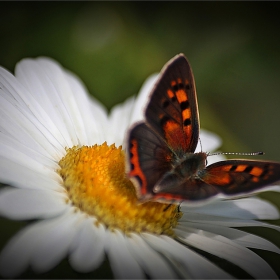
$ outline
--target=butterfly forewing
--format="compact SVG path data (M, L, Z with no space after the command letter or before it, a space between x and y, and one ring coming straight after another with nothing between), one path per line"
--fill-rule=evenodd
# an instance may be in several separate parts
M185 56L181 54L172 59L162 70L160 77L153 90L145 113L147 124L162 137L173 151L194 152L197 145L199 134L199 121L195 85L191 68Z
M228 195L234 195L242 193L248 193L263 187L269 184L277 182L280 178L280 163L274 162L261 161L245 160L228 160L215 163L207 167L204 174L201 179L207 184L216 186L220 193Z
M140 193L143 198L149 194L152 194L153 187L157 182L167 171L171 169L172 154L170 150L166 145L162 139L156 134L144 123L140 123L131 129L128 141L129 143L129 167L130 165L129 175L135 178L137 182L137 186L140 186Z

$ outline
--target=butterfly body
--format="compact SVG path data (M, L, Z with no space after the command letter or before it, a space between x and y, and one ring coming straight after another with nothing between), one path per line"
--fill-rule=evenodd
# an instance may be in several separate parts
M180 54L174 57L162 70L160 76L151 93L149 101L145 110L145 121L135 124L128 133L128 174L135 183L140 200L159 199L198 201L205 200L222 194L226 197L250 192L274 182L280 179L280 163L260 161L238 160L229 160L218 162L206 167L207 154L203 152L195 153L199 137L199 117L195 84L191 68L184 55Z
M184 157L173 161L174 163L171 170L165 173L162 177L157 183L154 188L154 191L157 192L164 190L172 189L174 186L174 180L180 182L178 184L196 180L202 178L205 171L206 162L205 164L207 154L202 152L200 153L186 153ZM173 177L173 181L169 180Z

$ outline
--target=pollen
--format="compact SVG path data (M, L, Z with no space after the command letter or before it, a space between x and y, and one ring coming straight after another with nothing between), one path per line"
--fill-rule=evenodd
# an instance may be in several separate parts
M177 225L178 221L182 215L179 209L178 205L164 203L153 201L149 201L141 204L138 200L135 187L127 177L125 171L125 155L122 147L116 148L115 145L108 146L106 142L101 145L74 147L67 149L65 157L60 160L59 164L60 168L58 172L63 179L64 186L68 194L69 200L75 207L87 214L96 218L99 224L101 223L111 230L119 229L128 235L131 232L149 232L155 234L162 234L174 236L173 228Z

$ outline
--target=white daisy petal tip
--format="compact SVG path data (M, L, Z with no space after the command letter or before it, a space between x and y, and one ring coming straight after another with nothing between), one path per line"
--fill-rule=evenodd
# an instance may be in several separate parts
M106 251L109 259L112 270L116 278L125 279L139 279L146 278L141 267L129 250L128 245L125 240L126 238L123 233L117 230L113 232L107 232L107 236L108 242L106 247Z
M69 257L69 262L74 269L79 272L83 273L87 273L92 271L99 267L104 260L105 256L105 228L100 224L98 228L94 224L94 219L87 219L83 221L80 233L76 235L76 239L73 240L73 247L71 250Z
M144 110L147 104L147 101L150 94L159 76L158 74L153 74L146 79L141 88L138 94L133 108L133 112L130 119L130 125L138 121L143 121L144 119Z
M19 220L25 220L41 218L49 218L58 215L62 214L66 209L67 205L64 203L67 197L64 193L59 194L51 191L36 190L24 189L20 189L12 188L8 187L0 191L0 212L2 216L12 219Z

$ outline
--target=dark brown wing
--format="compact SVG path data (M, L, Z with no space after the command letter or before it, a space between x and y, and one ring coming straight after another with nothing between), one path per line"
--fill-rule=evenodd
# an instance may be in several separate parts
M169 185L173 184L174 188L169 188L165 193L164 191L152 194L154 199L165 199L181 201L194 201L205 200L222 193L223 197L247 194L261 188L280 180L280 163L274 162L243 160L228 160L215 163L200 171L196 179L185 180L176 174L171 172L166 173L164 177L164 184Z
M220 190L216 186L206 183L198 179L186 180L182 180L177 174L171 173L166 175L164 179L166 184L173 184L173 188L170 188L165 191L158 192L153 194L153 199L162 199L180 201L193 201L206 200L218 194Z
M270 184L277 182L280 178L280 163L274 162L263 161L243 160L228 160L215 163L209 166L205 169L205 173L201 178L205 183L216 186L220 193L227 195L234 195L244 193L248 193L261 188Z
M145 115L147 123L157 134L161 136L175 153L182 151L182 153L190 152L194 152L197 145L199 134L199 119L195 84L193 74L189 63L183 54L179 54L167 63L162 70L159 79L151 93L150 100L145 111Z
M128 161L129 171L128 175L135 178L139 193L141 197L148 197L152 192L154 186L164 173L171 169L171 165L172 153L166 144L161 137L160 137L144 123L140 123L133 127L129 133L128 144Z

